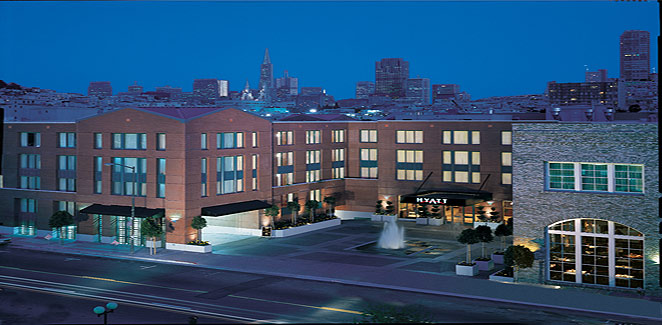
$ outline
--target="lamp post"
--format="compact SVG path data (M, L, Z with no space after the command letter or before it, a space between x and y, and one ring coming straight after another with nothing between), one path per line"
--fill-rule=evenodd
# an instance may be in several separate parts
M135 204L136 182L136 166L129 166L121 164L115 163L106 163L103 165L110 166L117 165L126 168L130 168L132 171L132 176L133 180L132 189L133 187L132 194L131 216L130 239L130 253L133 254L134 252L134 234Z
M105 307L101 306L96 306L98 307L93 308L93 312L99 317L103 315L104 317L104 325L107 325L107 314L114 312L114 311L118 306L118 304L113 302L108 302Z

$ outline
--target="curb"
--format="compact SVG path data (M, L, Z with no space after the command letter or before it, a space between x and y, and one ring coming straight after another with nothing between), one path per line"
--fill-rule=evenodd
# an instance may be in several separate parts
M391 285L380 284L368 282L348 280L333 278L303 275L255 270L246 270L202 264L194 262L169 260L128 256L105 255L72 251L66 252L58 251L58 253L80 255L115 259L122 260L145 260L156 263L186 265L199 268L212 269L234 272L271 276L304 280L359 286L366 287L419 293L460 298L466 299L479 300L503 303L507 303L524 306L529 306L559 310L563 310L595 314L600 315L624 317L657 321L662 321L662 315L656 317L594 310L590 310L571 307L537 303L508 299L471 295L459 293L447 292ZM46 250L30 247L20 246L16 248L37 251L48 251ZM662 311L662 304L660 304L661 309Z

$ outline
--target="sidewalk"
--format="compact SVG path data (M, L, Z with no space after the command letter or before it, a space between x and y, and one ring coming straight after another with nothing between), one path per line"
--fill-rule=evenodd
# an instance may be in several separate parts
M279 239L239 237L237 241L215 246L213 255L159 249L157 255L150 256L147 248L139 248L132 256L127 247L85 242L71 242L60 245L57 240L13 236L11 245L17 248L123 259L131 259L155 262L183 264L199 267L318 281L348 284L448 296L477 299L559 309L598 313L608 315L644 318L649 320L662 321L662 303L635 296L625 298L626 294L610 295L577 288L517 283L503 283L486 280L487 275L495 271L484 272L477 278L456 276L451 272L453 265L464 257L461 253L465 248L435 258L414 258L369 254L356 251L352 247L378 237L381 226L364 222L344 222L343 225L317 232ZM449 235L438 231L429 232L430 227L406 225L408 236L434 236L434 240L446 241Z

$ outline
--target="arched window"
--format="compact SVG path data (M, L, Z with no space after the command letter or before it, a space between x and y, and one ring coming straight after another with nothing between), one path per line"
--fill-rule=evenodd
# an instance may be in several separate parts
M610 286L634 288L643 288L644 282L644 237L642 233L630 227L610 221L597 219L572 219L558 222L548 226L548 280Z

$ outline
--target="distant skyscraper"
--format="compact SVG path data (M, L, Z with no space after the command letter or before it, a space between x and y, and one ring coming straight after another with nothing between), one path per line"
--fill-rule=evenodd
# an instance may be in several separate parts
M88 89L88 96L107 97L112 96L112 87L110 82L108 81L100 81L98 82L90 82Z
M418 104L429 104L430 100L430 79L426 78L411 78L407 79L406 86L406 95L407 99L411 100Z
M227 97L227 81L214 79L195 79L193 83L193 95L196 100L204 102L209 102L213 100L221 97L222 89L222 85L225 81L225 93Z
M368 99L370 95L375 93L375 83L371 81L359 81L356 85L355 95L356 99Z
M219 80L219 93L220 97L228 97L229 95L229 81L225 80Z
M178 99L182 97L183 93L181 88L169 87L171 86L167 85L162 87L157 87L155 88L155 92L169 94L169 98L172 99Z
M455 84L433 84L432 87L432 97L433 103L439 100L444 100L457 99L460 93L460 86Z
M128 86L128 93L133 94L141 94L143 91L143 87L137 84L137 82L134 82L134 85L132 85Z
M586 71L585 74L585 82L608 82L607 71L606 69L600 69L597 71Z
M375 63L375 94L386 95L392 98L400 98L406 95L405 83L409 76L409 62L405 61L401 58L385 58L380 61Z
M260 74L259 85L259 89L261 93L261 97L266 97L262 98L267 100L271 98L271 94L273 90L273 66L271 63L269 55L268 48L265 51L263 62L261 65Z
M630 30L632 31L625 31L620 37L620 78L626 80L646 80L649 78L650 68L650 35L648 31Z
M249 83L249 82L247 79L244 90L241 93L241 100L246 101L250 101L254 100L254 98L251 91Z
M275 80L275 84L277 91L277 97L284 98L290 96L296 96L298 93L298 78L290 77L286 69L282 78L278 78Z

